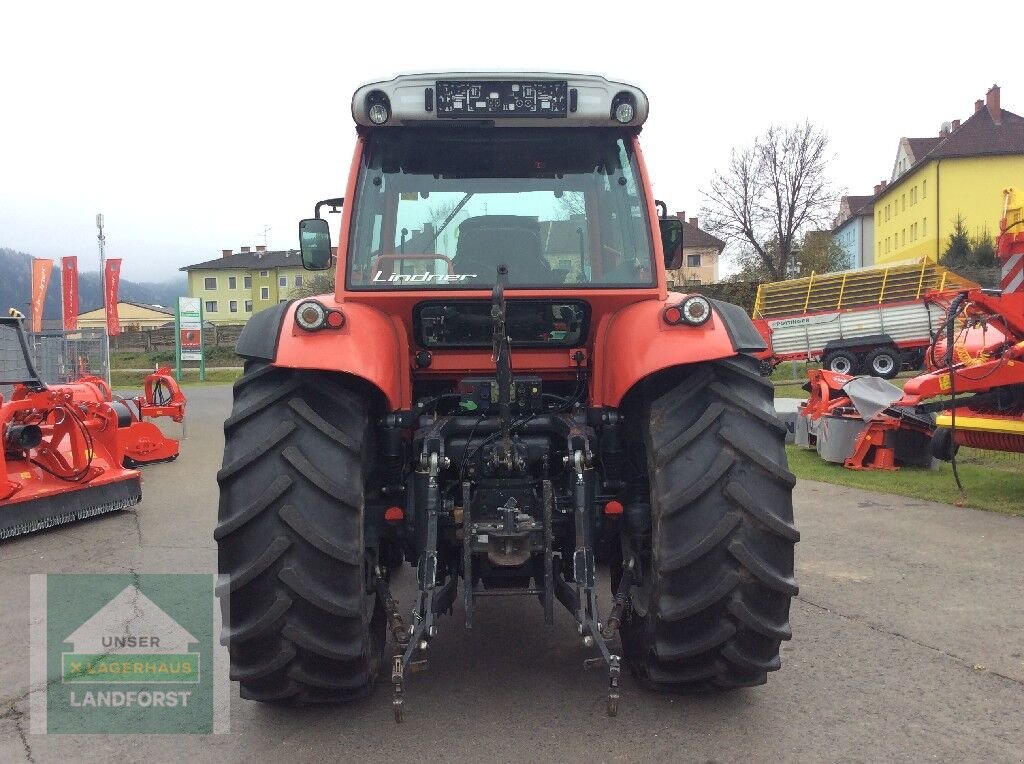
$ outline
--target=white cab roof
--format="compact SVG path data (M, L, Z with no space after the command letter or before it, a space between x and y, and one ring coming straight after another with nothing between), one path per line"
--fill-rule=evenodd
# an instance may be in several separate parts
M388 109L388 119L381 127L409 125L458 126L459 122L486 120L499 127L548 127L641 126L647 118L649 106L646 95L638 88L625 83L610 81L601 76L559 73L499 72L450 72L400 75L390 80L366 84L354 92L351 114L358 125L377 127L369 118L369 109L375 103L383 103ZM613 118L613 107L625 100L633 106L634 117L624 125Z

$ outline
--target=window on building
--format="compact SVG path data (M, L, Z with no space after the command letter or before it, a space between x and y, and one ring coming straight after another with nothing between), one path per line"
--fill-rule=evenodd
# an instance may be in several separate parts
M237 287L237 277L232 276L228 278L228 288L231 290L235 290Z
M261 270L260 273L260 277L265 278L269 276L269 271L265 270Z
M926 237L927 235L927 218L922 219L922 235Z
M278 281L278 285L282 288L287 287L287 277L285 276L279 276Z
M922 198L926 198L927 196L927 181L923 179L922 184Z
M901 232L901 241L900 246L905 246L906 242L906 229L904 228Z
M294 287L303 287L303 277L300 273L294 276Z
M252 276L243 276L243 287L246 289L252 289Z
M282 303L286 303L287 301L287 299L283 298L281 299L279 299L279 304Z
M204 277L204 288L207 290L217 290L217 277Z
M263 286L260 290L260 300L269 300L269 287Z
M244 312L248 313L252 313L253 301L251 300L244 300Z
M691 254L687 256L687 267L701 267L701 258L700 254Z
M232 299L229 303L229 312L234 313L238 313L238 301Z
M906 207L906 195L905 193L901 195L901 211L905 211Z
M214 313L218 312L218 302L214 300L212 301L205 301L205 312L210 313Z

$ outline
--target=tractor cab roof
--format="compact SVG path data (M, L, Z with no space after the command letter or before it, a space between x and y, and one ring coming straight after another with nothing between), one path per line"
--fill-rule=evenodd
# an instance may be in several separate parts
M472 72L399 75L391 80L364 85L353 94L352 116L358 125L368 127L415 126L456 127L474 123L497 127L577 127L642 126L648 115L648 100L643 91L628 84L610 81L600 76L556 73Z

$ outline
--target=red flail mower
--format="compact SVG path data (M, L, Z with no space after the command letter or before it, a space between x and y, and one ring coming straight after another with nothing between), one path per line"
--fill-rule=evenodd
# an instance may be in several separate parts
M41 382L33 366L19 318L1 318L0 323L0 384L13 387L12 393L0 399L0 432L3 438L2 471L0 486L0 540L128 507L141 501L141 474L123 466L124 452L118 436L118 416L111 406L97 395L96 389L87 383L47 386Z
M136 505L141 499L141 477L134 465L176 458L179 443L162 435L157 427L142 417L167 416L180 422L184 414L185 399L165 368L147 377L144 395L129 400L114 397L104 380L90 376L69 384L47 385L40 380L32 362L19 318L0 318L0 410L0 434L4 440L0 459L0 540Z

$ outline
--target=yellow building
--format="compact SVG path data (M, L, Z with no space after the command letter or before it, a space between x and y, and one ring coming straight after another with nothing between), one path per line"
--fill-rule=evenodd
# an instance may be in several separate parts
M874 201L875 264L928 258L936 262L947 248L950 235L959 217L972 237L986 232L993 237L997 234L1002 188L1020 183L1024 177L1024 118L1001 108L999 87L993 85L984 100L976 101L974 114L961 124L960 120L945 124L937 138L905 138L901 140L891 181L876 186Z
M131 302L119 301L117 306L119 320L122 331L133 331L157 328L174 322L174 313L173 309L157 306ZM79 314L78 319L78 328L83 329L102 329L106 327L106 313L104 307L94 310Z
M244 246L239 253L224 249L220 258L181 268L188 273L189 296L202 299L204 320L217 324L244 324L255 312L291 298L294 290L302 287L311 274L302 267L298 250L268 251L261 245L252 250Z

